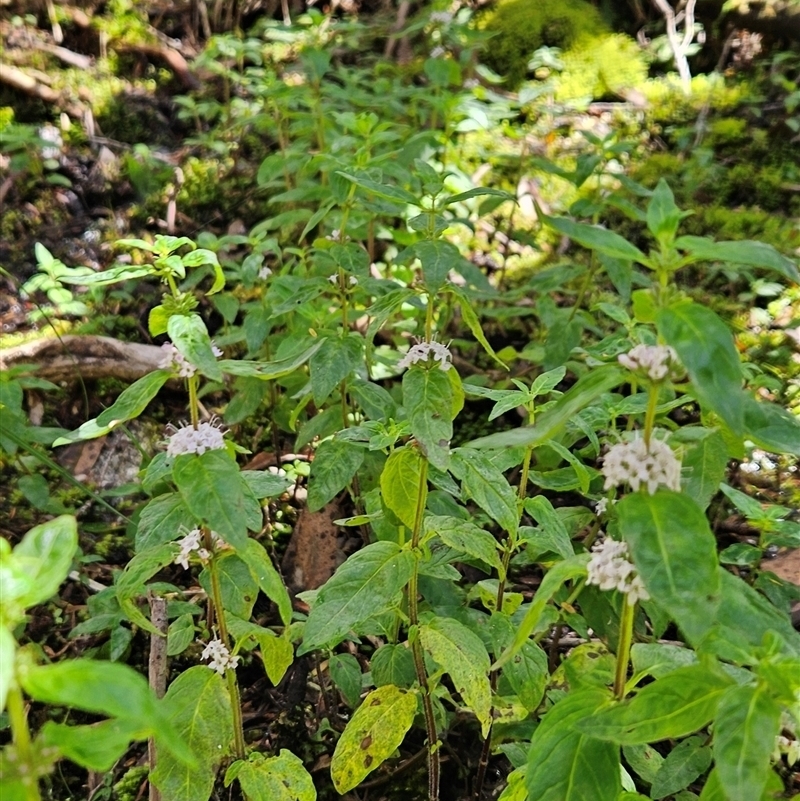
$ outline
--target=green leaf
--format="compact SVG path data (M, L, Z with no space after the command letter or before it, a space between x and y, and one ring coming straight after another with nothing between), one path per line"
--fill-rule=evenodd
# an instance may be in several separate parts
M439 291L446 281L451 270L457 271L463 259L457 247L453 244L444 240L423 240L414 244L411 249L415 257L420 260L423 277L425 286L429 293L435 293Z
M658 643L635 643L631 649L631 656L634 668L634 674L638 676L647 675L659 678L681 667L697 663L697 656L691 648L668 644Z
M222 604L225 610L241 618L246 619L250 617L257 597L259 587L250 569L249 564L237 555L230 552L223 552L216 557L215 562L222 599ZM199 576L199 583L211 598L213 589L210 568L206 567Z
M319 591L304 628L303 643L298 651L299 655L324 646L332 647L342 641L350 630L374 615L387 611L397 595L407 583L413 570L414 557L409 551L402 551L397 544L387 541L380 541L367 546L350 557Z
M309 364L311 377L311 386L315 404L320 407L335 388L355 370L356 370L363 360L363 340L360 335L352 333L344 337L332 337L325 340L321 348L311 356Z
M250 801L315 801L317 796L313 781L301 759L286 749L281 749L279 755L267 758L259 753L251 753L248 760L234 763L226 774L225 785L229 786L235 775L245 796Z
M138 417L170 377L171 372L163 370L157 370L136 381L122 392L113 405L101 413L97 419L97 424L102 427L108 426L112 427L119 423Z
M781 720L781 706L767 694L766 688L748 685L730 688L721 699L715 719L713 752L720 783L729 801L752 801L760 798L767 782L770 769L770 756L774 748L775 738L779 733Z
M322 442L317 449L312 464L309 478L308 509L313 512L323 507L348 485L364 461L364 451L361 447L345 440L334 438Z
M504 448L524 445L535 447L555 437L569 422L579 412L591 404L597 397L623 383L629 378L626 372L616 365L608 365L593 370L582 377L547 410L537 417L535 425L491 435L471 441L467 447L474 448Z
M170 720L197 759L194 765L181 764L168 753L158 748L156 769L150 774L150 780L162 793L164 798L173 801L208 801L212 792L217 771L221 761L230 754L233 734L231 702L224 679L214 671L199 665L185 670L169 687L163 702Z
M171 543L164 543L137 554L128 562L116 583L116 590L117 598L121 608L130 620L152 634L161 634L142 613L135 604L134 599L142 592L144 583L167 565L173 562L178 552L178 545Z
M670 246L675 237L679 223L684 217L689 216L692 212L682 212L675 204L673 194L665 179L661 177L648 204L647 211L647 225L651 233L663 247Z
M285 626L290 625L292 614L291 601L286 586L263 545L250 537L243 552L243 556L252 576L263 593L276 604L281 619Z
M23 690L35 700L60 706L73 707L88 712L101 714L127 721L144 731L154 733L163 747L177 760L183 763L192 762L192 757L161 704L152 692L145 678L128 666L122 664L81 658L53 664L31 666L19 672L18 677Z
M417 707L417 696L392 685L385 685L370 693L348 723L337 744L331 763L331 774L336 791L343 795L359 785L369 773L378 767L396 751L413 722Z
M419 503L424 504L425 494L420 495L420 485L424 460L419 449L410 444L394 450L389 456L380 477L381 497L386 505L410 531L414 528Z
M460 448L453 452L451 468L453 473L461 482L463 490L488 514L502 526L504 530L512 534L516 533L519 520L516 494L507 481L501 471L497 469L487 455L479 451L465 448Z
M744 429L747 436L755 445L772 453L784 453L800 457L800 421L796 416L774 403L758 401L745 392L743 400L744 406Z
M10 555L2 557L0 563L0 577L4 609L0 617L11 627L15 626L27 608L46 601L56 593L69 572L78 546L77 525L74 516L62 515L29 530Z
M522 703L529 712L535 712L542 700L549 676L547 655L540 646L531 641L526 641L517 653L505 666L503 674Z
M463 192L447 197L444 202L445 206L480 196L492 196L502 198L509 201L516 202L517 199L515 195L507 191L486 187L475 187Z
M712 761L711 749L704 745L704 738L695 736L681 742L669 753L656 774L652 783L651 794L652 799L660 799L682 790L706 772Z
M633 699L610 708L580 723L580 730L592 736L622 744L644 744L691 734L703 728L713 719L720 699L734 681L723 673L698 664L676 669L640 690Z
M245 549L247 542L247 521L260 513L260 506L255 498L245 495L237 463L224 450L218 449L198 454L186 454L175 457L173 468L173 479L185 503L191 510L194 516L202 520L214 531L236 549Z
M528 798L538 801L616 801L621 789L618 748L610 743L595 739L577 730L576 725L595 714L610 702L608 691L593 688L570 693L550 710L534 733L528 757L527 784Z
M140 722L127 720L113 719L91 725L69 726L51 721L47 721L42 728L38 738L42 746L56 748L61 755L81 766L97 772L107 772L127 750L132 740L143 739L156 732L153 727L143 728Z
M453 434L452 420L453 392L452 386L445 372L440 369L412 366L405 374L402 381L404 406L410 423L412 434L419 443L430 463L441 470L447 470L449 456L449 444Z
M498 542L491 534L473 523L450 516L426 516L424 523L424 530L426 535L435 535L448 546L458 552L465 554L497 569L502 578L504 572L500 556L498 552Z
M477 717L481 725L482 735L487 737L491 723L491 686L489 678L490 659L482 640L468 628L453 618L443 617L433 617L427 622L419 627L419 636L423 647L443 670L449 674L457 692L461 695L463 702Z
M291 642L285 637L279 637L271 630L231 613L226 613L226 619L230 633L236 641L236 647L246 649L255 644L259 646L266 673L273 685L277 686L294 660L294 651Z
M278 497L290 487L293 485L293 481L287 477L273 474L259 470L242 470L239 475L244 481L252 494L258 499Z
M675 241L675 247L685 251L692 257L692 261L721 261L727 263L771 269L794 283L800 283L800 273L794 261L782 255L771 245L761 242L748 240L715 242L707 238L694 236L682 236Z
M692 380L692 386L702 406L717 413L737 437L741 437L744 426L744 397L740 361L731 332L725 324L711 309L696 303L682 303L659 310L656 320L657 327L667 344L674 348Z
M714 619L708 622L713 623L711 633L716 633L721 639L733 642L739 640L752 646L760 646L766 633L771 631L779 634L785 644L784 652L791 655L800 655L800 635L792 626L790 618L775 607L762 595L740 578L719 567L721 599Z
M631 261L647 264L648 260L644 253L620 235L601 226L576 222L567 218L555 217L550 217L539 212L543 223L587 248L609 256Z
M622 751L626 761L641 779L648 784L652 784L657 773L664 761L664 757L654 748L648 745L641 744L639 745L629 745L623 746Z
M632 492L616 504L620 532L630 548L633 561L651 597L670 614L690 639L696 640L708 629L718 605L720 593L716 541L703 512L690 497L667 490L660 490L654 495Z
M58 279L61 283L85 286L103 286L127 280L136 279L152 274L153 268L149 265L137 266L124 264L115 266L101 272L74 275L66 274L59 275Z
M586 576L586 566L590 558L589 554L579 554L557 563L547 572L535 594L534 600L517 629L517 633L511 646L505 650L492 667L497 669L508 663L519 651L535 629L542 615L547 604L564 583L569 580Z
M214 381L222 381L223 373L212 350L211 341L204 322L197 314L189 315L174 315L170 317L168 324L168 333L172 342L181 354L205 376Z
M410 688L416 680L416 674L411 649L402 644L387 644L382 646L374 653L370 662L370 669L373 681L377 687L393 684L399 687Z
M360 176L354 176L343 171L337 171L336 174L348 180L372 194L382 198L404 204L419 206L420 202L415 196L406 190L400 187L382 184L367 178Z
M171 376L171 371L157 370L139 379L124 390L113 404L102 412L95 420L88 421L75 430L64 436L56 439L53 444L54 447L104 436L118 424L139 416Z
M332 682L342 694L346 702L351 708L355 708L359 703L362 686L362 674L360 664L351 653L335 654L329 661L329 670Z
M450 291L458 300L462 318L469 328L472 334L481 345L487 354L502 368L508 370L508 366L498 357L485 335L478 315L472 305L473 302L459 289L451 286Z
M715 430L707 431L704 436L688 448L682 462L682 470L681 485L683 492L693 499L700 509L705 510L716 492L726 472L728 459L728 451L724 438L720 432Z
M17 648L16 641L13 635L5 625L0 624L0 712L5 711L6 699L14 677L16 653Z
M135 539L135 549L137 553L180 538L182 530L190 530L196 526L195 519L181 496L177 493L165 493L148 502L142 510L137 523Z
M195 639L195 628L193 616L187 613L179 616L169 625L167 636L167 656L175 656L184 652Z
M563 559L567 559L574 554L570 536L563 522L549 500L544 495L538 495L525 501L525 509L539 525L540 535L545 539L548 550L555 550ZM534 545L537 538L533 538Z
M290 374L309 360L323 345L327 340L322 339L315 342L309 347L293 355L270 362L263 362L240 360L221 360L217 363L222 371L233 375L257 378L264 380L273 380Z

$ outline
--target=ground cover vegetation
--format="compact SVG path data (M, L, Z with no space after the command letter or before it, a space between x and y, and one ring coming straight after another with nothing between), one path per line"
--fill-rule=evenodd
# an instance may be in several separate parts
M1 23L10 65L0 96L2 258L9 299L3 307L0 436L3 499L0 546L0 772L4 800L89 799L419 799L752 801L794 797L800 788L800 643L798 607L800 405L799 52L736 4L694 20L694 2L666 24L662 4L521 3L310 8L194 4L182 12L114 0L78 9L46 3L41 17L14 8Z

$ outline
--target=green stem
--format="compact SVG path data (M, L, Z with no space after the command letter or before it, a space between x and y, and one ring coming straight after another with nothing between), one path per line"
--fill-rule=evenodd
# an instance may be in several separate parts
M619 700L623 700L625 695L625 686L627 677L633 633L633 628L636 604L628 604L628 598L623 597L623 609L620 621L620 636L618 645L614 688L615 697Z
M190 414L192 427L197 430L199 423L198 387L199 380L196 374L187 379L189 398Z
M434 323L433 314L433 295L429 293L426 309L425 334L425 342L431 342L433 338L433 321Z
M243 730L243 722L239 690L235 670L229 668L225 674L226 681L231 701L234 736L234 758L239 759L245 759L245 746ZM211 581L212 599L220 639L228 651L231 652L231 643L224 614L221 587L217 565L216 555L214 553L209 560L209 570ZM204 546L213 553L213 546L210 529L204 528Z
M414 636L411 649L418 681L422 690L422 697L428 744L428 773L429 801L439 801L440 768L437 733L429 683L424 661L424 655L419 636ZM411 543L412 550L418 549L421 533L423 516L427 494L427 460L424 459L419 479L416 510ZM408 586L409 623L414 629L419 625L418 608L418 561L415 557L413 570Z
M649 447L651 435L654 427L659 395L659 390L658 385L651 384L649 390L647 411L646 409L644 436L645 444Z
M26 768L21 780L25 787L25 801L41 801L37 778L37 766L34 758L22 693L19 687L14 684L8 689L7 706L13 741L20 764L20 772Z

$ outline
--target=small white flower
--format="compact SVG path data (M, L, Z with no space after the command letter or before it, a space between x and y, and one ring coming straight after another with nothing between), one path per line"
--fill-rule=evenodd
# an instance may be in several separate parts
M184 569L188 570L189 566L189 559L194 552L203 564L210 559L211 554L203 545L203 533L198 529L194 529L188 533L179 541L180 547L180 551L173 561L173 564L180 564ZM215 549L226 548L227 544L216 532L212 531L211 536Z
M429 21L434 24L439 24L446 25L450 23L453 18L453 14L449 12L445 11L435 11L430 14Z
M160 369L176 371L179 377L186 378L190 378L196 374L197 368L170 342L164 342L161 347L163 355L158 365ZM223 355L223 351L211 340L211 350L215 357L218 358Z
M680 365L677 354L672 347L659 345L653 346L639 344L625 354L620 354L617 359L622 365L635 372L641 372L654 381L659 381L663 379L669 374L676 376L680 374Z
M477 88L481 83L475 78L469 78L463 81L463 88L470 90Z
M337 273L332 275L327 278L329 282L334 285L338 283L338 277Z
M325 237L328 240L336 242L340 241L341 233L339 229L333 229L330 234Z
M431 50L430 55L430 59L437 59L442 57L447 54L445 48L441 46L437 46Z
M421 361L427 361L430 355L438 362L441 370L446 371L451 367L452 357L451 353L445 345L432 341L430 342L421 342L412 346L398 364L399 369L405 369Z
M206 646L201 654L201 658L209 661L208 667L222 675L229 669L235 669L240 659L240 656L232 656L226 646L221 640L214 638Z
M348 277L348 282L351 287L358 285L358 278L352 275Z
M610 448L603 461L602 473L606 477L604 488L606 489L626 483L636 492L641 485L646 485L649 494L654 494L660 484L674 491L680 491L680 463L669 446L664 442L651 438L649 447L641 437L626 443L619 443Z
M167 446L167 456L172 457L184 454L196 454L200 455L209 450L223 449L225 445L223 431L213 422L201 422L196 429L190 425L185 425L177 429L173 426L168 427L171 431Z
M195 366L189 362L181 352L170 342L165 342L161 347L163 355L159 365L160 369L177 371L179 377L188 378L194 376L197 371Z
M641 600L646 600L650 597L641 579L636 573L636 568L628 558L628 549L626 543L610 539L606 539L592 547L592 556L587 566L588 575L587 580L587 585L597 585L602 591L617 590L627 596L627 603L632 605Z
M595 512L597 516L601 516L607 511L608 503L608 498L603 498L596 502L595 507Z
M262 280L265 280L271 276L273 271L267 266L263 266L259 271L258 278Z

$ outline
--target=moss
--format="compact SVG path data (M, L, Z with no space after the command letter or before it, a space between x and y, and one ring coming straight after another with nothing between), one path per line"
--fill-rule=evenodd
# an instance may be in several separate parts
M562 54L563 69L556 83L556 99L563 101L585 98L590 99L618 95L622 90L640 85L646 80L648 68L644 54L633 39L623 34L582 37L572 48Z
M731 117L722 117L712 121L709 126L706 138L703 142L709 146L719 146L739 143L748 140L750 135L747 130L747 122L743 119Z
M517 86L526 76L528 62L533 52L542 46L557 47L566 50L579 40L609 31L597 9L583 0L500 0L492 9L482 16L477 25L486 33L493 34L483 55L484 62L499 74L506 77L510 86Z
M650 105L647 116L650 122L657 122L675 124L693 121L703 109L719 112L730 112L751 96L752 90L747 81L727 82L723 76L715 73L710 75L698 75L692 78L690 90L687 94L680 82L673 76L647 80L638 87L642 92Z

